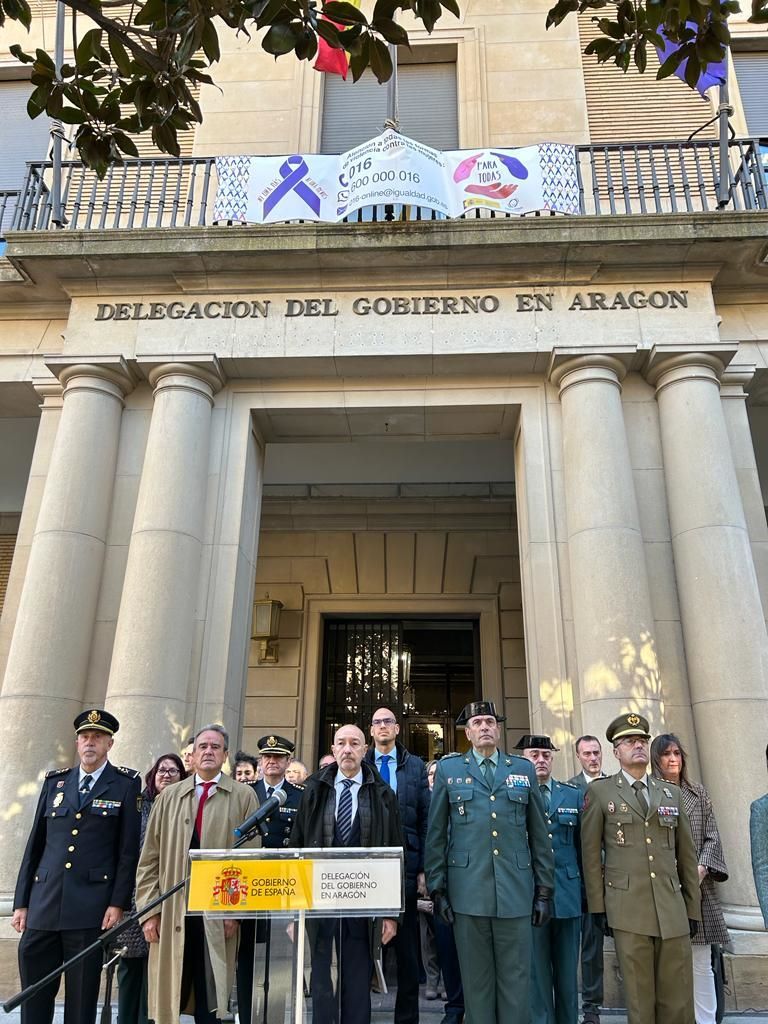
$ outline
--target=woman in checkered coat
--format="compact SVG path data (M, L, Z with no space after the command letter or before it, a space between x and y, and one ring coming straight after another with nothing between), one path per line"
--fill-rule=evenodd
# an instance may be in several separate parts
M702 906L702 925L693 940L694 1001L696 1024L715 1024L717 1003L714 976L712 971L711 948L713 944L728 944L729 938L715 884L725 881L728 875L720 838L710 797L702 785L689 779L687 773L686 753L679 740L674 734L663 734L654 739L651 748L652 771L656 778L679 786L682 792L684 805L689 818L698 859Z

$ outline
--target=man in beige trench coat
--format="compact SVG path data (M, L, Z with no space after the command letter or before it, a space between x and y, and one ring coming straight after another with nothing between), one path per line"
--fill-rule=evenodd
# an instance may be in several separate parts
M186 876L189 848L232 849L235 829L258 808L258 801L251 787L239 784L220 772L228 753L228 736L221 725L205 726L195 737L195 774L163 791L153 805L138 866L136 900L139 909ZM143 920L144 936L150 944L148 993L149 1018L157 1024L178 1024L180 1012L194 1013L196 1024L212 1024L225 1014L234 978L237 942L237 922L185 916L185 894L183 890L161 905L160 913Z

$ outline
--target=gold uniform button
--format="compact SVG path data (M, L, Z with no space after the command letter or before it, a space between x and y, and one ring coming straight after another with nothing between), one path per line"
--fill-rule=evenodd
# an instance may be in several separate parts
M493 852L493 853L496 857L499 853L498 849L494 849Z
M492 833L493 838L498 836L498 832L496 830L492 831Z
M71 868L71 864L72 863L68 862L64 864L66 869L70 869Z
M645 823L645 827L647 828L649 827L649 823L647 820Z
M656 876L655 872L652 871L650 874L651 879L652 878L655 878Z
M491 812L491 816L493 820L494 819L497 817L496 812Z
M491 801L495 801L495 796L493 795L491 795L490 798Z
M646 837L646 843L651 845L652 841L651 837Z
M551 833L549 833L548 836L549 839L551 839L553 838L553 834Z
M102 810L102 815L105 816L107 815L107 811L105 809L103 812Z
M651 863L654 859L653 855L649 855L648 859Z
M74 852L75 848L75 846L74 845L70 845L68 848L68 852Z
M56 815L56 813L54 810L51 815L53 817L57 816Z
M608 884L608 887L612 887L612 882L610 881L606 884Z
M37 874L35 877L35 881L39 881L39 877Z
M106 875L103 876L104 880L108 880L108 876Z
M73 829L71 834L74 836L77 836L79 831L77 828Z
M79 820L82 818L82 815L79 811L75 816L76 819Z

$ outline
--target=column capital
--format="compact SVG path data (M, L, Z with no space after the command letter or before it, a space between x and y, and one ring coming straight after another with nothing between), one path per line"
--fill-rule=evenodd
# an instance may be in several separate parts
M167 389L183 389L195 391L203 395L212 402L214 396L224 385L226 377L219 360L214 354L186 355L182 359L163 357L142 357L136 360L138 367L146 376L156 395L159 391Z
M688 346L662 344L653 346L650 351L643 370L644 375L650 384L655 386L657 393L665 387L688 380L707 380L718 386L723 373L737 351L737 347L730 343L710 344L703 348Z
M724 371L721 377L721 397L746 401L747 395L746 389L753 379L756 369L756 364L731 364Z
M32 385L40 400L40 407L45 409L58 408L62 407L63 388L59 380L51 376L32 377Z
M590 382L610 383L621 390L621 382L626 375L636 352L636 346L618 346L584 352L577 349L555 348L552 353L547 374L550 381L559 388L561 398L566 389L574 385Z
M45 358L44 363L58 379L65 396L76 390L85 390L98 391L116 398L122 403L125 396L133 390L136 380L123 356L68 356L50 356Z

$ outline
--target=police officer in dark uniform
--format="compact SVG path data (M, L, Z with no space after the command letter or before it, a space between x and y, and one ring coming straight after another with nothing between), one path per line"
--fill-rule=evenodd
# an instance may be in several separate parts
M115 925L130 908L139 853L140 813L140 779L137 770L112 765L107 758L120 723L106 711L93 708L81 713L74 721L79 766L47 772L15 888L12 925L22 936L19 946L19 964L22 986L29 986L95 941L103 931ZM96 1017L102 957L100 949L67 971L64 1024L93 1024ZM59 983L58 979L25 1003L21 1010L22 1024L51 1024Z
M257 783L249 783L255 791L261 807L279 788L286 793L286 802L265 820L261 847L269 849L279 849L289 845L289 838L304 789L302 785L291 784L284 776L295 750L295 745L284 737L272 734L259 738L256 748L261 759L262 777ZM269 922L263 921L255 922L251 919L241 921L237 968L238 1013L243 1024L250 1024L253 981L254 942L266 942ZM276 1013L280 1012L281 1003L273 993L272 1002Z

